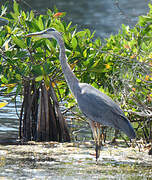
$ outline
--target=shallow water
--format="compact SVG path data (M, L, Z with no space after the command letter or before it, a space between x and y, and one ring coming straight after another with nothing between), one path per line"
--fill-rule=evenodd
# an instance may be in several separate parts
M18 128L19 122L16 112L15 108L15 104L13 103L11 103L9 104L4 107L0 109L0 142L7 141L12 141L10 140L14 139L18 138ZM1 95L0 100L0 101L4 101L9 102L10 100L10 98L2 97ZM18 108L17 107L18 111L20 110L19 105L20 107L20 103L18 100L17 104Z
M128 148L119 142L119 146L113 146L106 143L104 147L101 152L101 155L98 161L97 165L95 159L94 147L93 143L87 142L79 143L81 142L69 143L55 143L57 142L41 143L30 142L26 145L14 145L0 146L0 177L15 179L53 179L91 179L133 179L152 179L152 159L148 156L147 149L143 147L139 152L138 147L134 148Z
M149 0L119 0L121 1L113 0L93 0L95 1L89 0L50 0L44 0L31 0L27 0L31 7L41 12L45 13L47 8L53 9L54 5L55 6L60 10L58 11L63 11L67 13L66 17L67 21L72 21L75 26L76 23L79 29L85 28L89 28L92 32L96 30L96 36L98 36L102 38L107 37L111 34L113 34L117 33L122 24L134 25L137 21L139 15L147 13L148 9L148 4ZM117 7L116 2L119 2L119 8Z

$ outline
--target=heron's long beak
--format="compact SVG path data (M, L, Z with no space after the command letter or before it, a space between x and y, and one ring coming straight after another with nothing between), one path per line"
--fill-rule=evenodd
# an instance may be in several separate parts
M40 31L40 32L31 33L26 35L26 37L30 37L35 36L39 37L43 35L44 33L44 31Z

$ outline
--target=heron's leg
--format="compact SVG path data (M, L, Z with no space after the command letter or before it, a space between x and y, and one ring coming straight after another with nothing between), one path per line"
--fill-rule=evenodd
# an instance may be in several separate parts
M100 129L101 127L101 132L100 136L101 140L101 147L103 145L102 142L103 141L105 143L106 136L104 132L105 128L104 126L100 125L101 126Z
M102 143L101 139L102 140L101 136L101 132L100 131L101 127L99 123L96 123L97 136L96 147L96 161L97 161L100 155L100 152Z
M115 132L114 137L111 142L112 144L116 144L117 143L116 140L118 136L119 130L117 129L115 129Z
M93 134L93 137L96 143L97 137L97 133L96 126L95 122L91 121L89 121L90 126Z
M100 155L101 143L100 127L100 124L92 121L89 121L93 134L94 139L95 143L96 148L95 146L96 156L96 161L97 161Z

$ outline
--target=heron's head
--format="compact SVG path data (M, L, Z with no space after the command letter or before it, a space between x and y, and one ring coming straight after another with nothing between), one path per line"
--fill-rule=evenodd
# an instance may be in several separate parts
M26 37L30 37L35 36L43 38L55 38L57 34L58 35L61 35L57 30L53 28L51 28L38 32L27 34Z

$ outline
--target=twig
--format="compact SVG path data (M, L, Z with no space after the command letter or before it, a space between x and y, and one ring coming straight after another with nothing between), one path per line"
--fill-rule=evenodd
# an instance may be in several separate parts
M131 110L127 110L127 112L137 115L141 117L152 117L152 112L150 110L150 113L140 112L136 112Z

